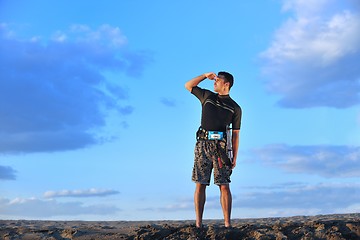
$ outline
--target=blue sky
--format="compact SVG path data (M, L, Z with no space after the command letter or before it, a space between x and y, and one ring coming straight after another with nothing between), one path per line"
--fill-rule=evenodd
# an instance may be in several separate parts
M230 95L242 106L243 114L238 164L232 175L233 218L264 217L359 212L360 208L360 67L360 3L355 0L322 0L190 1L20 1L0 0L0 219L120 220L139 220L194 219L193 200L194 184L191 180L195 134L200 122L200 105L197 99L185 90L184 83L193 77L209 71L229 71L235 76L235 83ZM207 200L204 218L222 218L218 187L212 184L207 190ZM212 82L201 82L202 87L212 89Z

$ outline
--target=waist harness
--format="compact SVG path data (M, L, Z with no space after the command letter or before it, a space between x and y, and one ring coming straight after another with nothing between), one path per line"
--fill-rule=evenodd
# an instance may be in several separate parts
M201 127L200 126L196 134L196 139L199 140L210 140L225 141L225 143L227 139L226 136L226 132L216 131L210 131L206 130Z
M222 164L224 164L228 166L232 166L232 159L229 158L227 150L227 137L226 132L214 131L208 131L206 130L201 127L199 127L198 132L197 130L196 137L197 141L201 140L204 141L212 141L215 143L216 147L216 153L218 160L220 169L221 167L222 169Z

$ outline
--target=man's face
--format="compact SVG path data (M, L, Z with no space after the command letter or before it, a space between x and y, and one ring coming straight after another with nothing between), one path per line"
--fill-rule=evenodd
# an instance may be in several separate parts
M217 92L221 91L225 88L225 84L226 84L224 79L226 78L222 75L220 75L216 77L214 84L214 91Z

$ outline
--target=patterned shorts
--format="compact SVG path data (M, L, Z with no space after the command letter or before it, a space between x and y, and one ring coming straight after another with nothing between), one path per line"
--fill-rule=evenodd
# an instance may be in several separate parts
M214 141L205 141L201 140L196 142L195 150L195 154L194 165L192 175L192 181L196 182L201 184L210 185L210 181L212 169L214 169L214 184L219 185L226 184L230 183L230 176L232 172L232 167L224 164L220 167L219 164L216 152L216 145Z

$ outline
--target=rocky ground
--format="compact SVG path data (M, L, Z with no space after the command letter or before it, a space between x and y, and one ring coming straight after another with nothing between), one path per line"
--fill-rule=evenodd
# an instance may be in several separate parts
M232 239L275 239L273 240L289 239L293 240L322 239L334 240L341 239L353 239L360 240L360 213L354 214L345 214L313 216L309 217L303 216L283 218L239 219L234 219L232 228L228 229L223 226L221 220L208 220L204 222L204 228L200 229L195 228L192 221L166 221L136 222L120 221L98 222L72 221L40 221L18 220L0 220L0 239L8 240L17 239L29 239L33 240L40 239L85 239L137 239L141 240L150 239Z

